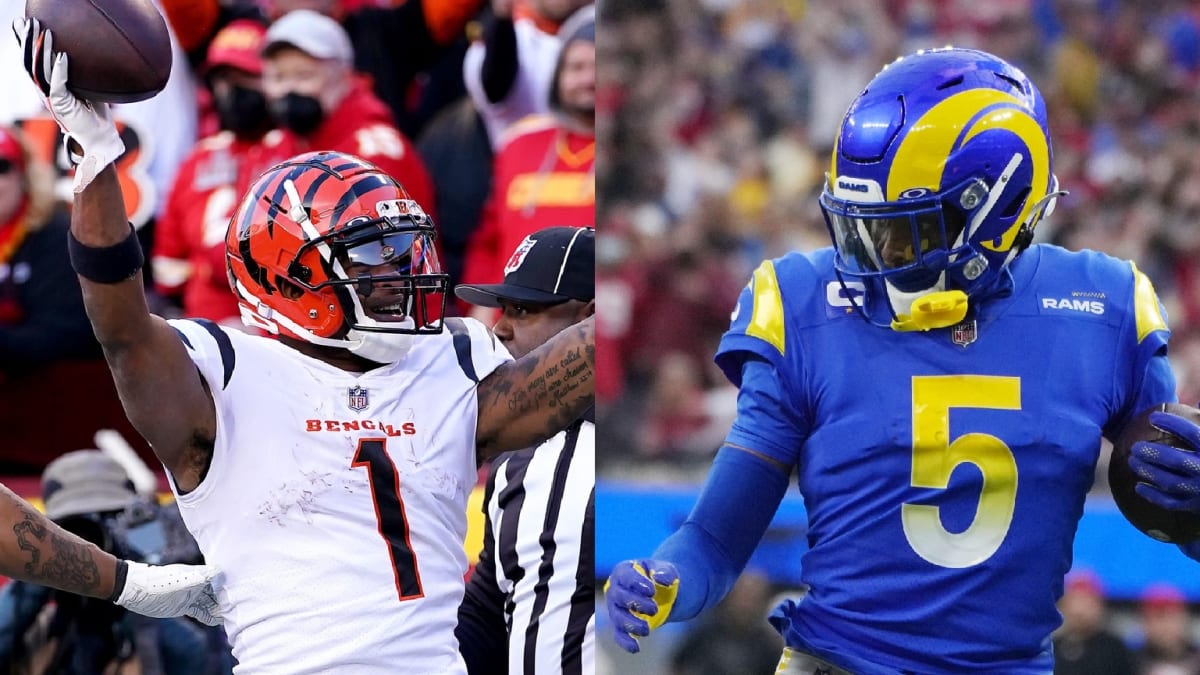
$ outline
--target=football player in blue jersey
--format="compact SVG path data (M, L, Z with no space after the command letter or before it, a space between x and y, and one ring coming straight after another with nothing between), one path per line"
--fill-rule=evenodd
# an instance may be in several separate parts
M1132 262L1032 242L1035 228L1059 197L1044 100L1020 70L986 52L949 48L918 52L886 66L851 105L839 131L821 203L833 247L763 262L740 297L715 361L739 390L737 416L689 519L648 558L621 562L610 575L606 601L618 645L636 653L639 638L666 621L688 620L722 600L763 535L795 471L809 518L808 549L799 563L807 590L802 598L785 601L769 618L787 642L779 673L1050 673L1054 664L1050 636L1061 620L1055 605L1071 562L1072 542L1101 448L1101 437L1115 438L1127 421L1155 403L1175 400L1175 380L1166 358L1169 329L1151 283ZM1162 459L1163 485L1189 473L1179 463ZM1158 497L1183 507L1185 489Z

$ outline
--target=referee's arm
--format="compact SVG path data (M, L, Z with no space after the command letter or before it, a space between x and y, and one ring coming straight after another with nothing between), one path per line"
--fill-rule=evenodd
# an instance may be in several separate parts
M508 675L508 633L504 615L505 594L500 590L496 581L495 550L495 541L492 524L487 506L490 502L495 488L495 465L488 478L483 504L485 516L484 546L479 559L466 586L464 598L458 612L458 622L455 632L469 675Z

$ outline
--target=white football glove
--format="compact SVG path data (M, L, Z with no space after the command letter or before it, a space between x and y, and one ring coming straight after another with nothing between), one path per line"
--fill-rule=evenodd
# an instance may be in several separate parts
M124 153L125 147L117 131L107 103L87 101L76 97L67 87L68 58L65 53L54 54L52 34L48 29L43 29L37 19L17 18L12 25L23 57L24 67L41 93L47 108L65 134L76 142L83 152L82 158L71 157L78 160L74 178L74 192L79 193L105 168Z
M115 604L150 617L165 618L188 615L207 625L216 625L222 621L222 614L216 600L210 581L218 572L218 568L207 565L190 565L178 564L154 566L131 561L122 561L128 566L122 587L114 590ZM118 585L122 581L118 573Z

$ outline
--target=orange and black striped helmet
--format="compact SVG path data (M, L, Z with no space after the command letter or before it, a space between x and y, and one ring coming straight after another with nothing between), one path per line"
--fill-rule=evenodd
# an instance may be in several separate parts
M226 236L228 273L246 323L272 333L299 338L320 345L350 348L366 339L382 333L425 334L441 333L449 276L443 273L435 250L435 224L394 178L370 163L349 154L324 151L298 155L265 171L252 185L233 216Z

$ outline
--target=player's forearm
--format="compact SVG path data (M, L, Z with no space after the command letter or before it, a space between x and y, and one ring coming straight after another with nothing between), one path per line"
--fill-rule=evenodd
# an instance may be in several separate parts
M110 597L114 586L117 560L93 545L65 531L8 489L0 485L0 526L4 531L0 536L0 574L14 579L51 587L77 594L95 597Z
M85 256L73 255L73 263L79 271L81 261L87 265L89 275L108 272L117 273L124 269L124 258L117 250L133 235L125 216L125 209L115 169L110 165L101 171L85 189L76 195L71 220L71 234L84 249ZM128 277L114 283L99 283L81 273L79 278L88 315L96 336L109 355L139 341L150 329L150 316L144 293L140 269L131 270ZM113 267L105 270L106 256L110 257ZM109 249L98 253L95 249Z
M679 590L668 621L686 620L719 603L730 590L764 535L787 489L787 475L760 456L727 446L719 451L697 503L683 526L660 545L651 558L671 562L679 573Z
M478 386L479 413L477 440L479 460L485 459L505 451L532 446L549 438L582 415L594 403L595 367L594 344L594 316L564 330L537 349L518 360L502 365L483 380Z
M111 246L124 240L129 233L129 226L125 216L124 202L116 172L113 166L109 165L99 172L95 179L75 196L71 222L71 231L80 242L91 247L102 247Z
M697 524L689 520L659 546L651 557L655 560L667 561L676 567L679 577L678 593L667 619L668 622L685 621L718 604L732 586L737 574L734 570L734 565L721 551L712 538Z

